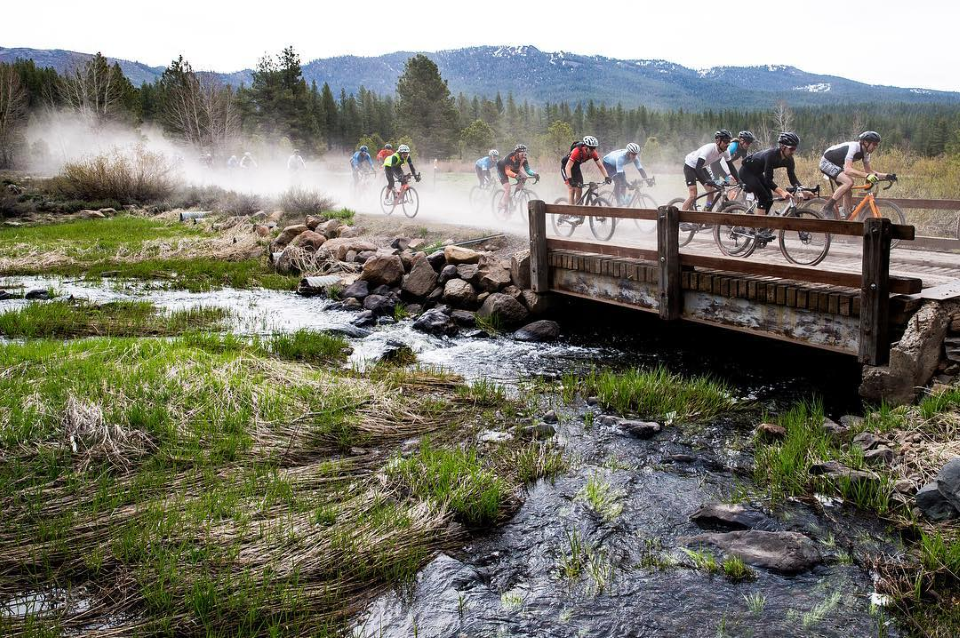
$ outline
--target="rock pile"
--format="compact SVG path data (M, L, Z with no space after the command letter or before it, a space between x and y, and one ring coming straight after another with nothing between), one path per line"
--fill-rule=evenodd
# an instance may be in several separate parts
M934 521L944 521L954 519L960 516L960 457L954 457L942 467L935 480L922 487L915 497L915 504L926 517Z

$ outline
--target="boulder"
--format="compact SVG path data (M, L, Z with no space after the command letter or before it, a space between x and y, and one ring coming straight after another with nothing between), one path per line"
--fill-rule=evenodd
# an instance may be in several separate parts
M371 288L370 294L380 295L383 296L387 296L391 294L392 290L390 286L383 284L375 286L372 290Z
M376 322L376 317L375 313L369 310L364 310L357 315L351 322L354 326L361 327L366 327L374 325Z
M957 509L941 492L938 488L938 484L934 482L926 485L918 491L914 498L915 503L924 516L935 522L950 520L956 518L959 514Z
M365 280L360 279L351 284L344 289L341 294L341 298L355 298L362 301L369 293L369 283Z
M328 238L336 238L340 234L341 222L337 219L331 219L318 224L315 228L318 232L323 234Z
M363 308L363 303L357 298L351 297L347 297L341 304L341 309L348 311L352 311L359 310Z
M470 283L475 286L479 285L480 273L479 265L471 264L462 264L456 266L457 274L458 277Z
M308 215L305 220L305 224L310 231L316 231L317 227L322 223L323 223L323 219L319 217L311 215Z
M955 457L945 464L937 476L936 483L938 489L943 496L952 504L955 509L960 510L960 457Z
M462 308L475 307L477 302L476 292L472 286L467 282L461 279L451 279L444 284L443 295L443 300L451 305Z
M451 317L444 313L440 310L435 308L425 312L416 319L412 327L416 330L437 336L452 336L456 334L458 329Z
M446 284L448 280L459 278L459 275L457 267L453 265L446 265L441 269L438 281L441 285Z
M548 301L549 297L529 290L522 290L522 299L523 303L532 315L536 316L541 315L547 311L549 303Z
M476 320L475 313L464 310L454 310L449 313L452 320L459 326L465 328L474 328L476 325Z
M395 365L407 365L416 361L416 355L412 349L407 345L401 342L394 340L389 340L385 345L385 349L377 361L388 363Z
M347 226L346 225L339 227L337 233L337 237L342 238L355 238L360 235L360 231L356 227L352 226Z
M431 305L435 305L441 302L444 291L444 289L442 286L438 286L431 291L427 296L425 300L425 306L430 307Z
M400 251L404 251L408 249L410 245L410 238L404 237L395 237L390 244L391 248L396 249Z
M503 326L510 326L522 323L527 317L529 313L525 307L512 297L501 293L493 293L484 301L477 315L482 318L500 322Z
M270 228L268 226L261 224L255 224L253 227L254 232L257 236L262 238L269 236L270 232Z
M0 300L5 300L9 299L14 298L14 295L9 292L8 290L4 290L0 289Z
M746 530L723 533L703 534L690 538L689 541L711 544L728 554L737 556L750 565L769 569L784 574L795 574L809 570L822 562L822 557L815 542L801 534L794 532L774 532L754 530Z
M302 224L286 226L273 241L271 244L271 252L277 252L282 250L287 246L300 234L309 230L306 225Z
M662 431L662 427L659 423L653 422L647 422L635 420L620 420L617 425L624 433L639 439L647 439L651 438L658 433Z
M787 436L787 432L784 427L776 424L768 423L762 423L757 426L754 433L757 439L764 442L783 441Z
M531 288L530 269L530 255L529 250L523 250L516 253L511 257L510 266L510 274L513 285L522 290Z
M402 283L402 290L406 293L414 297L419 298L427 296L432 289L436 286L438 278L437 274L430 265L425 256L420 252L414 259L407 275L403 276Z
M478 294L477 299L477 303L478 305L482 305L490 295L491 293L485 291Z
M342 237L330 239L323 245L338 261L345 261L347 253L352 250L357 254L367 251L375 253L377 249L376 245L370 242L355 238Z
M442 250L438 250L427 256L428 261L434 269L439 272L446 264L446 261L444 253Z
M511 284L510 270L504 268L497 263L482 266L479 271L479 279L478 284L481 289L491 292L496 292L506 287Z
M510 296L517 300L519 302L523 303L522 290L511 284L505 287L501 292Z
M28 300L48 300L52 298L52 297L48 289L35 289L25 292L24 298Z
M290 245L292 246L301 247L311 252L316 252L328 239L322 234L307 230L294 238Z
M422 313L423 309L420 304L408 304L404 307L406 311L409 316L415 317Z
M347 261L352 261L358 263L362 265L366 263L369 259L373 257L377 254L376 251L365 250L358 253L351 259L347 259Z
M557 322L549 320L539 320L531 323L527 324L513 334L513 338L520 341L535 342L543 342L554 341L559 337L560 331L560 327Z
M481 258L481 253L462 247L453 245L449 245L445 247L443 252L446 263L451 264L477 264Z
M379 255L379 254L367 260L364 264L360 278L369 282L374 285L392 285L401 281L404 272L403 265L399 257L394 255Z
M889 465L893 463L896 457L894 450L885 446L880 446L864 452L864 460L871 465Z
M732 530L741 530L752 529L766 522L766 517L761 513L754 510L749 510L738 504L714 503L705 503L689 519L701 527L714 529L718 528Z
M279 273L294 274L299 273L299 267L302 250L298 247L294 246L286 246L275 260L275 268Z
M88 219L105 219L107 216L103 213L99 211L89 210L81 210L78 214L81 218Z
M849 434L849 428L837 423L828 417L823 417L822 427L826 432L837 438L846 438Z
M408 251L402 251L399 255L403 264L405 270L409 271L413 264L415 258L414 253Z
M385 296L375 294L371 294L366 297L363 302L363 307L377 315L391 315L394 311L396 303L392 298Z

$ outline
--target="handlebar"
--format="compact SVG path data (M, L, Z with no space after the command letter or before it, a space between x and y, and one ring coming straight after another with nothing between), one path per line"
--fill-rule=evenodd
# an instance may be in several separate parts
M798 191L814 193L815 194L819 194L821 188L819 184L815 187L802 187L804 186L796 187L791 186L785 189L788 192L792 194Z
M885 177L874 182L867 181L865 185L858 188L859 190L870 191L873 187L881 182L885 182L889 183L881 190L889 190L898 179L896 173L891 173Z

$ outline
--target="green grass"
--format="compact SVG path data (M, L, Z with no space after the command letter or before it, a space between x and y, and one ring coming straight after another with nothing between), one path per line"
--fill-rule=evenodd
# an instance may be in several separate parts
M462 386L459 391L459 395L478 406L491 407L497 407L505 404L507 400L505 387L502 385L484 378L480 378L472 383Z
M723 559L721 566L724 574L731 582L740 582L748 580L752 580L756 578L755 573L746 565L742 559L736 556L729 556Z
M576 499L585 503L605 521L609 523L614 521L622 514L623 508L622 500L625 495L622 491L613 489L610 484L597 473L590 477L585 485L576 495Z
M269 349L280 358L295 361L303 361L309 363L329 363L345 361L350 354L351 350L345 338L339 335L302 329L293 333L274 335L269 342Z
M683 553L690 559L694 568L709 574L716 574L723 570L722 566L711 553L705 550L692 550L688 548L680 548Z
M661 366L652 370L632 369L620 372L607 370L593 371L581 379L572 374L564 375L562 382L566 399L570 400L574 391L584 396L596 396L604 407L622 414L637 414L644 418L663 420L681 420L708 419L732 408L734 404L730 390L723 383L707 377L683 378Z
M142 301L122 301L99 304L82 301L56 301L32 303L22 308L0 314L0 335L12 338L69 338L93 336L170 336L192 331L218 327L230 312L221 308L195 308L164 313L151 303Z
M119 249L137 251L148 241L212 237L216 235L201 225L182 224L155 219L125 215L105 219L77 219L61 223L13 227L0 227L0 256L9 257L32 250L61 249L69 255L106 258L115 255Z
M751 613L757 616L762 615L766 601L765 595L759 592L748 594L743 594L743 597L746 604Z

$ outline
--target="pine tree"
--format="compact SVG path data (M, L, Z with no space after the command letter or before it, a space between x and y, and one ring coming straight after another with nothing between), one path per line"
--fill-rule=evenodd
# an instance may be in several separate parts
M457 112L447 84L442 78L436 64L424 55L417 55L407 61L404 72L399 79L397 87L399 120L403 132L414 139L423 153L431 157L448 157L454 152L457 133Z

